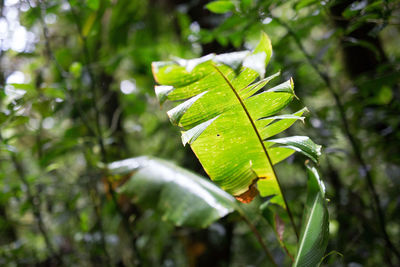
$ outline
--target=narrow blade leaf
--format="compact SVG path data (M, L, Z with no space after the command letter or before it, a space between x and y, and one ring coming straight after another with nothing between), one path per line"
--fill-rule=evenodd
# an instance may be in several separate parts
M328 243L329 231L329 218L325 196L325 188L323 182L322 182L316 169L312 167L307 166L308 172L308 192L307 199L303 216L301 232L298 249L293 267L303 267L318 266L319 263L324 255Z

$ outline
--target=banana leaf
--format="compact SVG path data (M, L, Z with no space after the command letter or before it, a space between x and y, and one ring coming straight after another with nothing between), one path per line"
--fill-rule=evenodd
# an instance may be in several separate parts
M182 102L167 112L172 123L182 128L182 141L184 145L189 144L211 179L223 189L243 202L250 202L259 191L262 196L275 196L271 201L286 208L273 166L298 151L317 162L321 147L315 144L307 137L299 137L270 139L290 127L296 120L304 120L302 116L306 109L287 115L278 114L295 98L293 79L290 79L270 89L263 89L272 80L280 75L277 73L264 78L266 68L272 55L272 46L268 36L263 32L260 41L254 51L242 51L217 55L212 54L199 58L187 60L176 58L172 61L153 62L152 67L154 77L158 84L154 89L161 104L168 100Z

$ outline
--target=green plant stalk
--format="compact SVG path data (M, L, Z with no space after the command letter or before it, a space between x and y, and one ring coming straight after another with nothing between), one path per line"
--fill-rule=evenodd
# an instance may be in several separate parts
M294 263L294 257L289 251L287 247L283 241L283 239L282 241L278 233L279 232L274 231L276 237L279 242L279 243L281 247L285 252L293 263Z
M55 250L51 243L49 235L43 219L42 213L40 209L38 201L35 200L38 199L38 196L33 194L31 187L25 175L25 171L21 163L18 159L14 152L11 152L11 158L19 178L23 184L26 188L27 197L29 202L32 206L32 211L36 221L39 230L44 239L50 258L54 258L57 264L62 264L63 262L60 256Z
M242 209L238 206L237 209L238 212L242 218L249 227L252 232L263 249L269 259L273 265L274 266L278 266L273 257L262 238L261 234L260 233L255 226L248 218Z

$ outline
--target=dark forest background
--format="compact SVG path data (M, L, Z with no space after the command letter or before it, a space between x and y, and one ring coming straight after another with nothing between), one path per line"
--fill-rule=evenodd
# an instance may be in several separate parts
M296 95L301 99L290 106L293 112L304 104L310 111L305 123L290 129L290 133L310 135L316 143L322 144L324 153L319 167L327 188L330 217L330 240L327 252L334 251L322 264L328 266L400 266L400 254L400 2L387 0L332 1L298 0L232 0L236 8L212 12L204 7L209 1L197 0L59 0L37 1L0 0L0 266L266 266L264 253L253 234L241 218L234 213L203 229L177 227L166 221L153 209L133 203L128 199L111 197L102 170L103 163L141 155L151 155L171 160L186 168L205 174L189 147L182 147L178 129L170 125L164 107L160 108L154 94L151 61L169 60L173 56L189 58L207 54L235 51L253 46L262 29L271 37L274 53L266 74L281 70L284 79L294 76ZM299 153L277 167L295 217L301 218L306 188L304 158ZM251 205L244 205L279 263L284 257L267 224L256 211L262 200L258 197Z

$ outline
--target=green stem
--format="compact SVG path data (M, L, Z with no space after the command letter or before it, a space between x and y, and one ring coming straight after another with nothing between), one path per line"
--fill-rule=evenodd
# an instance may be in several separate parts
M260 233L255 226L248 218L242 209L238 206L237 209L238 212L242 218L246 223L255 236L257 240L263 249L265 253L271 262L273 266L278 266L273 257L271 253L264 242Z
M16 154L13 151L11 154L11 159L20 180L26 188L26 192L27 198L32 207L33 214L37 224L38 228L44 239L51 261L55 260L54 264L63 264L62 258L60 256L55 250L50 240L49 234L46 227L44 222L42 213L40 209L40 205L39 196L33 193L30 184L26 178L25 171L22 164L18 159Z

